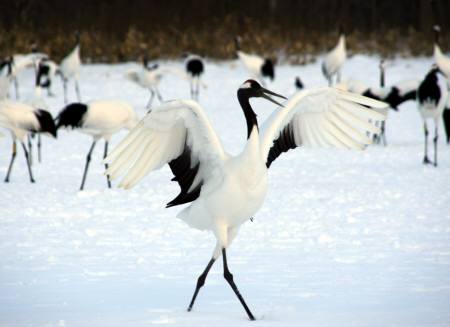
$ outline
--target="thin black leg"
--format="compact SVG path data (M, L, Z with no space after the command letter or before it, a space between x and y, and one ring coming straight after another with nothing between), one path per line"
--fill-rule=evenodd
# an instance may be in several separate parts
M385 146L387 146L387 143L385 133L385 121L382 121L381 124L381 128L380 126L381 131L381 135L380 135L382 139L384 147Z
M75 81L75 88L77 96L78 101L81 102L81 96L79 86L78 80L76 78Z
M26 147L25 143L22 142L22 145L24 152L27 163L28 171L29 171L30 181L31 183L35 183L35 181L33 177L31 167L29 155Z
M38 132L37 139L38 156L38 162L41 163L41 136Z
M200 289L204 284L207 276L209 272L215 261L215 259L213 258L211 258L202 274L198 277L196 288L191 301L187 310L189 312L191 311L197 296L200 290Z
M96 144L96 141L94 140L88 153L86 158L86 162L84 171L82 181L80 188L80 191L83 190L85 182L88 169L91 158L91 155L93 151Z
M424 151L424 157L423 162L424 164L428 164L431 163L429 159L428 158L427 153L428 135L428 131L427 126L425 121L424 123L424 134L425 138Z
M9 182L10 174L12 170L13 165L17 152L16 146L16 142L17 141L13 140L12 151L11 161L10 162L6 177L5 178L4 182L7 183Z
M105 159L107 155L108 151L108 141L105 141L104 154L103 159ZM106 175L108 188L111 188L111 182L109 176L110 175ZM107 171L108 167L108 165L106 162L105 164L105 168Z
M438 146L437 148L438 142L438 126L439 125L435 124L435 135L433 140L434 146L434 164L435 168L437 165L437 156L438 158L437 152Z
M250 320L255 320L255 319L244 300L237 287L235 283L234 284L233 276L229 270L228 268L226 256L226 251L224 247L222 250L223 261L224 273L224 277L227 281L243 306Z
M31 142L32 135L31 133L27 135L28 147L29 156L29 160L31 165L33 164L32 145L32 140Z
M15 91L16 99L19 99L20 97L19 92L19 88L18 81L17 77L14 77L14 81Z
M194 90L193 79L192 77L190 84L191 95L191 99L194 99Z

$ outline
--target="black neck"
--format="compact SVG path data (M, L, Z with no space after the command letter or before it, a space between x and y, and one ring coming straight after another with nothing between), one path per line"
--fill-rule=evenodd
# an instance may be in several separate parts
M249 102L250 97L248 93L248 90L243 89L239 89L237 93L238 100L244 113L246 120L248 133L247 138L249 138L252 131L254 127L258 128L258 126L257 117L252 108Z

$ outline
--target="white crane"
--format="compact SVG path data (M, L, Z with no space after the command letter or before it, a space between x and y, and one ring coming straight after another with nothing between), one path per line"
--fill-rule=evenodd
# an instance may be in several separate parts
M78 80L81 66L80 49L80 35L79 32L75 32L76 44L72 51L64 58L62 60L59 66L59 72L62 78L63 85L64 91L64 101L66 105L68 101L67 92L67 84L70 79L74 79L75 89L77 96L78 101L81 101L81 98Z
M151 92L150 98L146 106L147 110L151 107L155 94L162 103L163 99L158 89L158 85L163 77L168 71L157 64L153 64L152 66L148 66L148 62L145 57L143 60L143 67L136 69L130 69L125 75L127 79L146 89L147 89Z
M59 73L59 66L53 61L47 58L43 58L38 62L37 66L36 81L36 85L42 88L46 88L49 96L54 96L53 91L52 93L51 87L54 83L54 79L57 73Z
M328 52L323 61L322 66L322 72L324 76L327 80L329 84L329 86L333 85L333 78L336 74L336 81L338 84L341 80L341 69L345 62L346 58L346 42L345 35L341 32L337 45L329 52Z
M56 128L58 129L62 127L76 129L93 137L93 142L87 155L86 162L81 185L79 190L83 190L89 165L91 159L91 155L98 140L104 139L105 143L104 152L104 159L108 152L108 144L112 136L123 128L130 129L137 124L137 116L132 106L125 102L109 100L97 100L86 104L80 103L72 103L65 107L59 114L56 119ZM109 178L106 179L109 189L111 185Z
M12 56L6 57L0 66L0 70L3 69L7 69L7 75L14 83L16 99L20 99L19 89L19 85L18 76L24 71L29 68L36 68L37 62L42 59L48 57L45 54L37 52L33 52L28 54L16 54Z
M200 77L204 73L205 67L203 59L199 56L194 54L189 54L185 60L185 66L186 72L190 78L190 84L191 98L198 101L199 97L199 93L201 82Z
M7 174L4 181L9 182L11 173L17 150L16 140L17 141L21 142L27 163L30 180L33 184L35 181L32 173L29 154L25 145L24 140L26 135L31 132L36 133L48 133L56 138L57 133L53 119L50 113L41 109L36 109L29 105L20 102L9 100L0 101L0 126L10 130L13 142L12 149L12 155Z
M250 74L252 78L253 78L259 81L265 86L265 78L269 78L272 82L275 77L275 70L273 61L269 58L264 58L259 56L255 54L250 54L246 53L241 50L241 36L236 36L234 40L235 42L235 48L236 54L239 59Z
M437 153L438 131L439 124L444 110L447 103L448 92L446 82L440 72L439 68L433 66L419 86L417 92L417 98L418 108L423 120L425 141L424 146L424 155L423 164L432 164L437 167ZM428 134L427 119L431 119L434 121L435 133L433 140L434 146L434 162L430 161L428 157Z
M267 189L268 168L280 154L296 147L311 145L363 150L372 141L365 133L376 133L380 130L368 121L381 121L385 119L385 104L365 97L330 88L309 89L298 93L283 107L269 96L285 97L263 88L256 80L246 80L236 92L247 123L247 142L242 152L236 156L231 156L223 149L222 144L201 107L198 103L190 100L171 101L152 109L104 161L111 164L106 173L112 179L123 176L120 186L127 189L132 187L151 171L159 168L167 163L175 176L172 180L178 182L181 189L180 194L168 203L167 207L191 203L176 216L194 228L213 231L217 241L212 257L205 270L198 279L196 288L188 309L190 311L212 265L222 254L225 278L242 304L250 319L255 320L253 315L239 292L227 265L226 250L231 244L241 225L252 217L263 204ZM259 131L257 117L248 100L255 97L261 97L280 105L280 110L272 114ZM359 104L379 108L380 112L363 107Z
M447 79L450 79L450 58L446 57L442 52L439 45L439 37L441 29L439 25L435 25L434 24L433 29L435 33L434 52L434 59L441 72L445 75Z

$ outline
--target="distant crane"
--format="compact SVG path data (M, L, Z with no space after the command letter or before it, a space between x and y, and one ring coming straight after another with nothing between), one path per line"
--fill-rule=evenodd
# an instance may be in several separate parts
M119 185L127 189L133 187L149 172L168 164L181 189L179 195L168 203L167 207L191 203L177 215L193 228L213 231L217 241L212 257L198 280L188 311L192 310L195 300L214 262L222 255L224 276L244 308L250 320L255 318L240 293L228 268L226 251L236 236L241 225L252 217L262 205L267 191L268 168L280 154L296 147L311 145L363 150L372 141L365 133L378 133L379 129L367 121L381 121L385 119L385 104L365 97L330 88L321 88L302 91L293 96L284 107L269 96L284 97L264 88L256 80L247 80L238 89L237 96L247 124L247 142L242 152L235 157L227 153L200 105L194 101L184 100L167 102L148 113L143 119L113 151L104 162L111 164L106 173L113 179L125 175ZM256 97L264 98L280 106L280 110L271 115L260 130L256 115L251 106L249 100ZM360 106L376 107L381 112Z
M8 169L4 182L8 183L10 181L10 177L17 150L16 140L18 140L22 145L26 160L31 184L35 182L32 172L29 154L24 142L25 136L29 133L48 133L56 138L57 134L55 125L51 114L45 110L33 108L32 106L20 102L9 100L0 101L0 127L4 127L10 131L13 140L11 160Z
M185 66L186 72L190 78L190 82L191 98L198 101L199 99L199 92L201 83L200 79L202 74L204 73L205 67L203 59L200 56L192 54L188 54L185 60Z
M76 30L75 35L76 44L72 51L64 58L62 60L59 66L59 74L61 75L64 91L64 103L66 104L68 103L67 88L67 84L70 79L74 80L75 89L77 96L78 101L81 101L81 97L78 80L81 66L80 49L80 34Z
M261 82L265 87L265 78L268 78L273 81L275 77L275 66L273 62L270 58L264 58L259 56L255 54L250 54L246 53L241 50L241 36L236 36L234 40L235 44L236 55L245 67L250 74L252 78L256 79Z
M86 104L80 103L72 103L65 107L59 114L56 119L56 128L58 129L63 127L77 129L84 133L91 135L94 139L86 158L86 162L81 185L79 190L83 190L89 165L91 159L91 155L98 140L105 139L104 155L104 159L107 155L108 151L108 144L112 136L123 128L130 129L134 127L137 123L137 117L135 111L128 103L120 101L104 100L97 100ZM111 188L111 184L109 178L107 178L108 187ZM109 166L105 165L106 169Z
M162 103L163 99L158 89L158 86L161 80L167 71L159 66L158 64L154 64L148 67L148 60L144 56L143 62L143 66L137 69L132 69L126 72L126 78L131 81L144 88L149 90L151 95L146 107L148 109L150 108L154 99L155 95L157 96L159 101Z
M420 84L417 93L417 102L419 111L423 120L425 141L424 146L424 155L423 164L432 164L437 167L438 130L439 124L445 107L447 103L448 92L446 82L444 78L440 77L441 74L439 68L433 67L428 73L425 78ZM433 139L434 147L434 162L430 161L428 157L428 134L427 119L433 119L435 128L435 134Z
M325 78L327 79L329 86L333 85L333 77L336 76L336 81L338 84L341 80L341 69L345 62L346 58L346 40L345 36L343 32L341 32L337 45L329 52L326 55L323 61L322 66L322 72Z

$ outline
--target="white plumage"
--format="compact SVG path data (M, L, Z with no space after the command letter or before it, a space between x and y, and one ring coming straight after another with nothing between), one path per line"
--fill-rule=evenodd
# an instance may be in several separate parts
M262 97L270 99L266 94L277 95L261 87L257 82L249 80L238 90L238 97L247 120L248 140L242 152L235 157L227 153L200 105L194 101L182 100L168 102L148 113L142 120L104 161L111 164L106 173L113 179L124 176L119 186L130 189L150 172L168 163L181 187L181 194L167 205L169 206L192 202L177 215L192 227L213 232L218 240L211 261L204 273L200 276L190 309L209 269L222 252L224 259L224 274L247 312L250 319L254 318L234 284L227 276L229 272L226 263L225 250L232 242L242 224L253 216L262 205L266 194L268 167L281 153L298 146L319 146L361 150L372 141L366 133L376 133L380 130L368 121L381 121L385 119L385 104L365 97L329 88L313 89L299 92L282 108L270 116L259 131L255 115L248 101L249 97ZM360 105L378 108L378 112Z
M419 111L424 124L424 134L425 138L424 149L424 155L423 164L432 164L437 167L437 152L438 130L440 122L443 113L447 103L448 92L445 78L441 74L438 68L433 68L426 76L424 80L420 84L417 91L417 102ZM435 134L433 139L434 147L434 162L431 162L428 157L428 133L427 120L430 119L434 120Z
M79 87L79 82L78 82L81 65L80 50L80 42L79 35L80 34L76 33L76 44L72 51L64 58L62 60L59 66L59 71L61 75L63 83L64 91L64 100L66 104L68 102L67 95L67 85L68 81L72 79L74 80L75 88L77 95L78 101L81 101L81 97Z
M56 128L67 127L77 129L84 133L91 135L93 138L93 142L87 156L85 169L80 190L83 189L92 152L97 141L101 139L105 139L104 157L106 157L108 150L108 144L112 136L122 129L131 129L137 124L138 120L135 112L132 106L127 103L122 101L102 100L96 100L87 104L77 103L73 103L67 106L61 111L56 119L57 123ZM111 187L110 182L108 178L108 186Z
M450 58L445 56L442 52L440 47L439 45L439 41L440 27L436 25L433 28L435 32L435 38L434 49L433 56L434 54L434 59L441 72L449 79L450 79Z
M9 182L10 175L16 154L16 140L22 143L22 146L25 154L31 182L34 182L30 165L29 153L26 148L24 141L26 135L31 132L37 133L44 132L48 133L56 137L56 130L55 125L51 116L48 112L39 108L34 108L27 104L10 100L0 101L0 127L4 127L10 131L13 140L12 157L5 180L5 182Z
M341 69L345 62L346 58L346 43L345 36L343 33L339 38L337 45L326 55L322 64L322 71L330 86L333 84L333 78L336 74L337 78L337 82L340 82L341 78Z
M242 51L240 47L241 38L239 36L235 36L235 42L236 54L238 58L244 66L249 73L251 78L253 78L259 81L265 86L265 78L269 78L273 80L275 76L274 67L273 63L271 59L265 58L255 54L250 54Z

